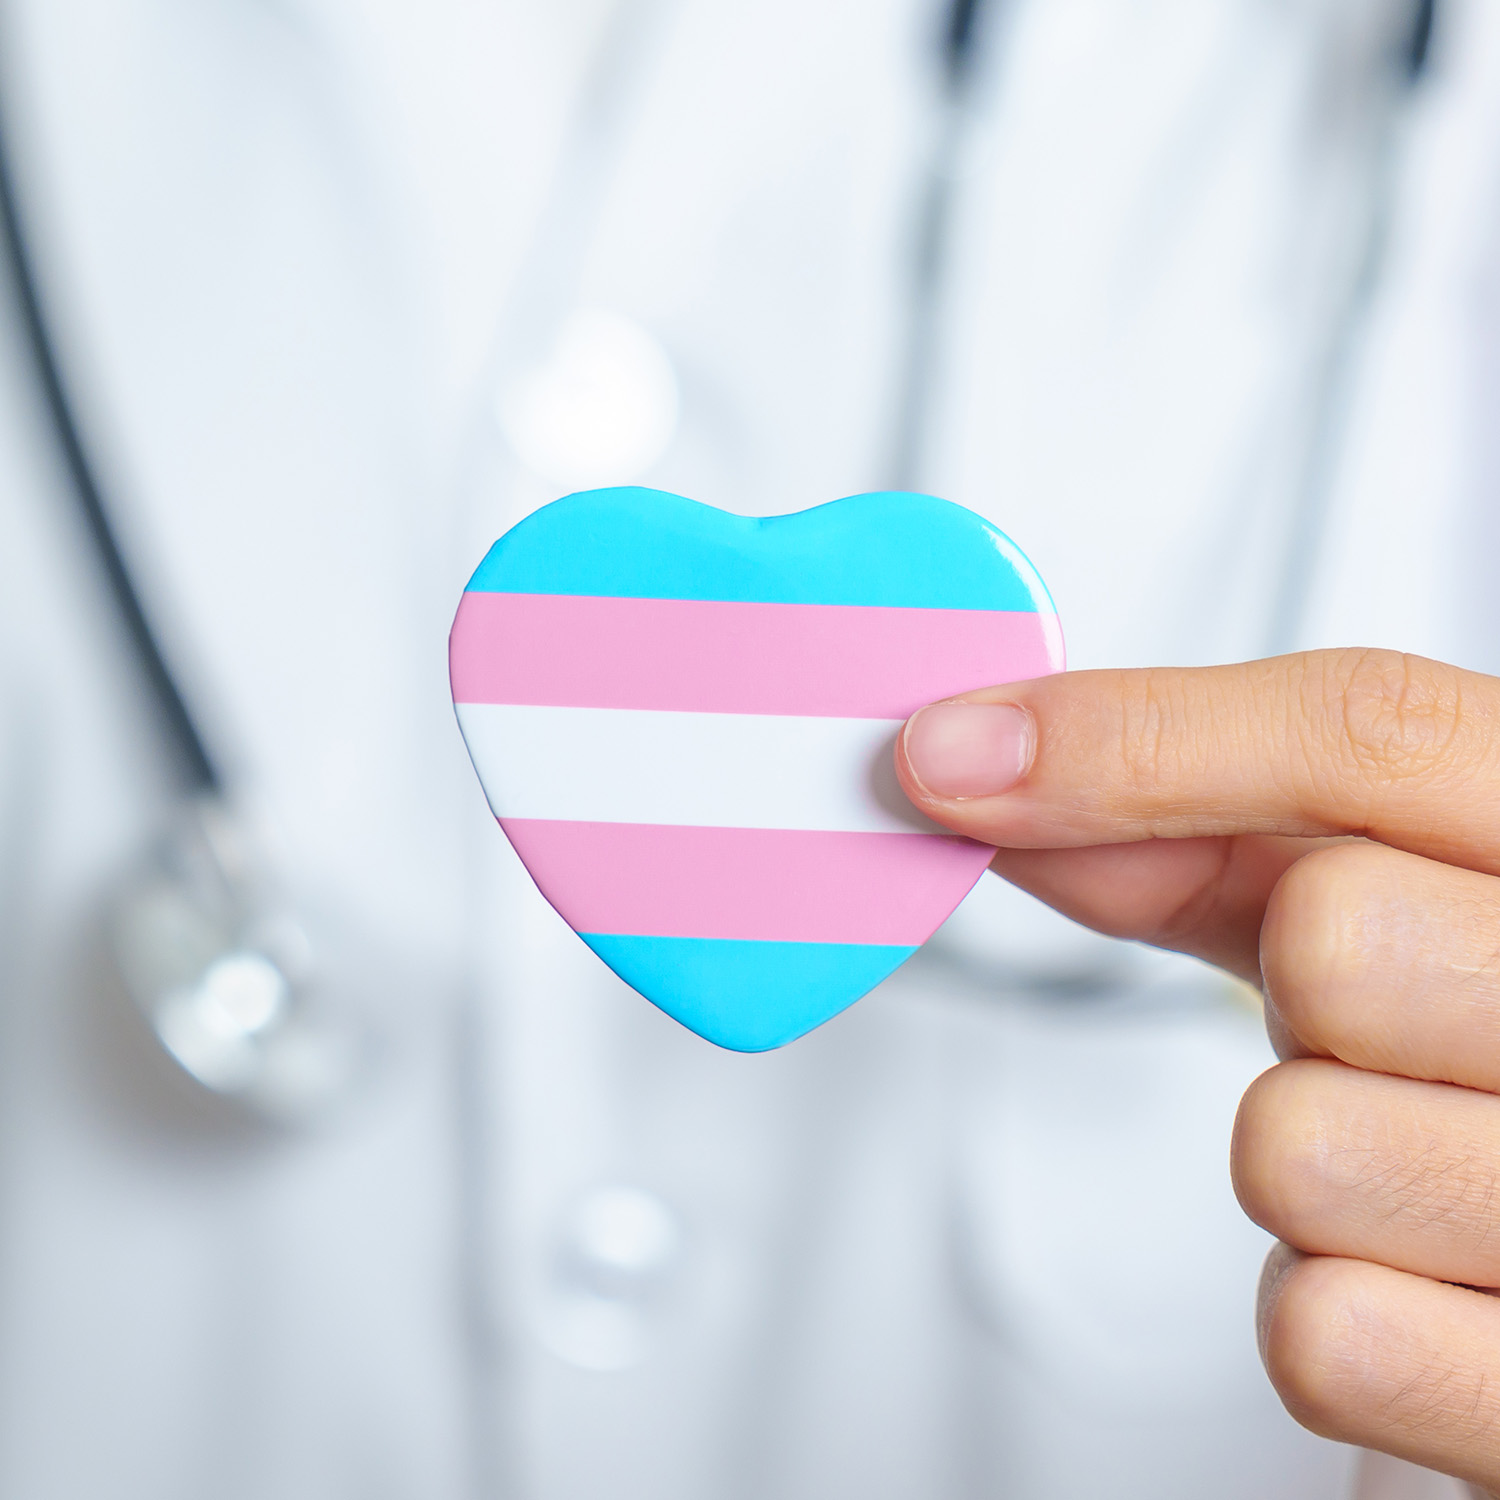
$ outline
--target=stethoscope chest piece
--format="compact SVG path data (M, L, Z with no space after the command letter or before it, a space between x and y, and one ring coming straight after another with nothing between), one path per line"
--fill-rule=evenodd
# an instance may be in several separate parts
M355 1088L369 1051L363 1030L331 1005L321 984L317 950L291 909L261 873L243 826L220 798L208 796L185 802L141 864L118 887L108 913L112 952L125 988L165 1049L189 1076L213 1093L277 1123L299 1124L327 1114Z

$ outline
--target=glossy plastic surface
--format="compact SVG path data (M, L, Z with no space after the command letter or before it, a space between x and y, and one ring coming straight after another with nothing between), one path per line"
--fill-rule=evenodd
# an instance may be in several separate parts
M450 640L450 673L459 722L491 808L550 904L625 982L704 1038L737 1051L766 1051L803 1035L867 993L932 935L987 867L989 851L927 823L900 794L891 760L902 721L923 704L970 688L1062 670L1063 641L1052 601L1024 554L984 519L938 498L893 492L856 496L793 515L747 519L652 489L619 488L568 496L530 515L492 546L462 597Z

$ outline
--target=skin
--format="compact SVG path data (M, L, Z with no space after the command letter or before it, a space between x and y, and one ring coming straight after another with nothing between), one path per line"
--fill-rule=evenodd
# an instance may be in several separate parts
M1500 1491L1500 1298L1483 1289L1500 1287L1500 680L1396 653L1342 650L1206 670L1077 673L970 693L952 702L1017 705L1030 717L1019 782L999 794L937 797L923 783L915 717L897 748L897 771L911 800L948 828L997 846L993 869L1089 927L1202 957L1264 988L1269 1031L1282 1062L1253 1083L1240 1106L1232 1147L1233 1183L1248 1214L1282 1241L1268 1260L1259 1297L1259 1337L1268 1374L1292 1414L1313 1431L1456 1475L1489 1492Z

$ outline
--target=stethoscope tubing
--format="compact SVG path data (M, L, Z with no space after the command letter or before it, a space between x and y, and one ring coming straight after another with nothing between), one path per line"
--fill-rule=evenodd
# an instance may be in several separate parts
M39 287L18 190L13 143L9 133L4 97L0 97L0 232L29 356L55 442L80 514L158 716L160 727L180 768L189 794L216 797L223 793L223 780L219 767L167 661L117 537L97 471L86 446Z

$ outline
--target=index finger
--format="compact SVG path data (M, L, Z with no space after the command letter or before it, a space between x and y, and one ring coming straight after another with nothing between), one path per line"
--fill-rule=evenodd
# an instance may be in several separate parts
M907 794L924 812L958 832L1003 848L1053 848L1244 833L1314 836L1357 834L1453 864L1500 872L1500 680L1394 651L1349 650L1311 653L1218 668L1082 672L979 690L922 710L907 723L897 747L897 770Z

